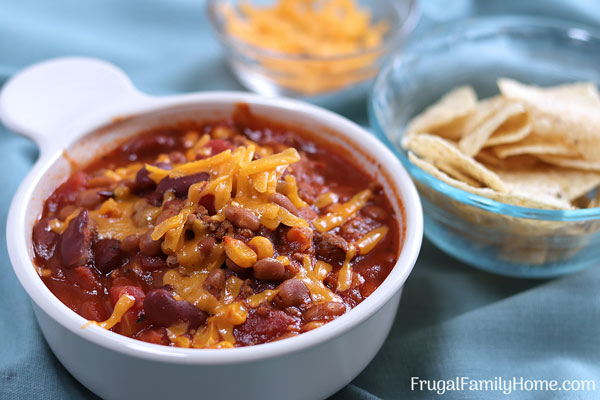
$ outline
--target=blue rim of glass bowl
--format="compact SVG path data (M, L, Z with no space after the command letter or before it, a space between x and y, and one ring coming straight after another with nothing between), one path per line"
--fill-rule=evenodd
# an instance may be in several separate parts
M600 32L585 25L546 18L523 16L506 16L473 18L436 29L425 35L423 39L406 47L400 54L392 57L382 68L369 91L368 108L369 119L376 135L399 159L413 177L426 186L443 194L456 201L490 212L519 218L569 222L575 222L600 219L600 208L569 210L554 210L530 208L507 204L461 190L436 178L410 162L405 151L399 150L397 146L392 144L378 120L375 105L376 91L387 79L393 68L408 64L413 60L434 49L443 43L462 40L471 40L484 34L488 34L492 31L517 29L536 28L552 29L565 35L573 40L589 42L596 42L600 49ZM480 32L471 32L474 27Z
M242 40L230 36L224 29L219 19L218 4L221 0L210 0L206 2L207 12L209 21L221 42L227 46L232 48L245 50L250 49L255 54L266 57L290 60L313 61L341 61L371 54L378 54L393 49L407 39L416 26L420 18L421 13L418 0L404 0L408 5L408 11L405 16L400 15L399 5L395 5L396 10L400 16L400 23L391 29L392 33L384 39L382 43L375 48L341 55L331 56L311 56L285 53L256 46ZM395 2L401 0L389 0Z

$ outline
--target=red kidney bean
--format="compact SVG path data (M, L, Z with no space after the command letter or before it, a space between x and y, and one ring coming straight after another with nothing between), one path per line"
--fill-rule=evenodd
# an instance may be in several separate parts
M96 242L92 247L94 254L95 267L102 273L105 274L122 266L126 260L124 255L121 250L121 243L115 239L103 239Z
M279 291L274 300L275 304L281 308L296 307L311 302L310 292L304 283L298 279L288 279L278 286Z
M259 218L250 211L243 208L230 205L227 205L224 210L225 217L234 225L240 228L245 228L253 230L257 230L260 226Z
M210 271L203 283L204 290L205 289L216 297L219 298L221 291L225 287L226 277L225 271L219 268L216 268Z
M45 260L49 260L54 254L59 234L49 229L48 222L52 219L48 217L40 220L34 225L32 238L33 242L34 251L37 256Z
M46 206L49 212L53 213L65 206L74 203L77 197L78 192L85 189L85 187L88 175L81 171L79 171L74 174L53 193L46 202Z
M121 148L122 151L130 155L130 161L134 161L137 160L137 154L144 154L149 156L155 154L164 153L174 149L177 145L176 137L164 135L142 135L124 144Z
M86 264L90 256L90 246L93 233L89 213L86 209L83 209L69 224L61 236L58 242L58 248L61 265L67 268L72 268L77 266Z
M177 301L173 297L166 289L156 289L149 292L146 296L144 302L144 310L147 318L154 324L165 327L169 327L179 322L184 321L188 322L190 328L196 328L205 323L208 316L207 313L199 309L190 303L184 300Z
M316 304L307 309L304 314L304 318L305 322L318 321L328 321L333 319L338 316L344 314L346 310L345 304L340 302L326 302L324 303Z
M204 206L208 212L209 215L213 215L216 214L216 211L214 203L215 199L214 195L210 194L203 196L200 200L200 205Z
M125 237L122 241L120 245L122 250L129 253L137 252L139 249L140 235L136 234L132 234Z
M155 189L157 185L150 177L149 171L144 167L136 173L135 183L132 188L135 193L144 192L150 191ZM151 164L162 169L169 170L172 168L170 164L161 162Z
M161 240L153 240L151 236L152 232L153 232L153 228L149 228L145 233L141 235L139 242L139 248L142 253L147 256L156 256L162 254L161 244Z
M230 142L222 139L213 139L208 142L207 146L211 148L211 156L220 153L229 149L233 150L235 146Z
M165 258L161 257L141 255L140 258L140 266L143 270L147 271L151 271L156 270L161 268L165 268L168 266Z
M291 213L295 215L298 215L298 210L289 198L281 193L275 192L269 198L270 201L286 209Z
M255 279L266 280L280 280L284 279L286 271L284 265L279 261L270 257L266 257L258 261L253 265L254 275Z
M190 186L201 181L208 181L210 177L208 173L204 172L188 175L176 178L166 177L159 182L154 192L147 196L148 201L153 205L158 206L162 203L164 195L167 191L173 191L176 197L182 197L187 195Z

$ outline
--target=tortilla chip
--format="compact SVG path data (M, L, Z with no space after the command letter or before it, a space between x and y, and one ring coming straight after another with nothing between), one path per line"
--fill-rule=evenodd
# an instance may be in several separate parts
M578 151L565 143L549 141L534 135L531 135L518 142L495 146L493 150L497 157L503 159L510 156L522 155L526 154L533 155L555 155L571 157L575 157L579 156Z
M461 138L458 144L460 150L465 154L469 156L474 156L483 148L486 142L499 127L510 118L525 113L525 108L519 103L502 100L498 106L478 125L471 130L467 130L465 134Z
M445 95L439 100L409 122L406 132L405 137L407 137L414 133L430 132L435 129L451 123L457 119L465 116L475 109L477 102L477 97L473 89L469 86L464 86L455 89Z
M521 194L501 193L489 188L477 188L455 179L449 176L439 169L429 161L420 158L410 151L408 157L412 163L436 178L450 185L467 192L491 199L500 202L528 208L547 209L572 209L572 207L567 201L559 201L551 197L529 198Z
M549 164L560 166L564 167L575 168L588 171L600 171L600 162L583 160L575 158L564 157L553 155L542 155L536 156L541 160Z
M491 169L498 168L506 170L532 167L541 162L538 158L532 155L525 154L523 155L512 156L502 159L496 156L491 147L487 149L484 149L478 153L475 159Z
M441 161L435 163L436 167L437 167L453 178L466 183L474 187L483 187L481 183L475 179L468 175L464 173L459 169L454 167L452 164Z
M575 149L585 161L600 161L600 101L589 84L565 85L552 88L544 88L524 85L513 80L503 78L498 81L498 85L503 95L508 98L523 102L530 111L533 125L531 134L528 138L535 137L544 142L551 143L563 143L569 148Z
M529 114L525 112L508 119L488 138L483 147L488 147L503 144L507 144L517 142L525 138L530 134L532 129Z
M555 197L559 200L566 200L570 202L588 192L600 184L600 173L566 168L562 168L549 165L538 165L532 168L525 168L518 170L506 170L496 169L494 171L505 183L510 193L522 193L529 197L536 197L538 193L543 195L544 197L549 196Z
M486 186L501 192L505 192L506 188L500 178L490 170L472 158L462 154L458 148L448 141L440 137L427 134L412 135L404 144L406 148L412 151L421 157L435 164L438 162L448 164L456 168Z

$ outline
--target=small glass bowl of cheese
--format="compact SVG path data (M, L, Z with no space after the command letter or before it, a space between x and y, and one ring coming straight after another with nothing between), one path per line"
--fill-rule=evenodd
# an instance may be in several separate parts
M399 48L416 24L418 13L415 0L230 0L208 0L208 12L213 26L225 50L229 65L236 76L243 85L254 92L269 95L300 97L312 97L341 92L362 85L366 87L390 53Z

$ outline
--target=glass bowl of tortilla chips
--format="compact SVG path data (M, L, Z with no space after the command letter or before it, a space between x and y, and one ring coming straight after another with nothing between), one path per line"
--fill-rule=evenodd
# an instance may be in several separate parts
M372 89L369 107L370 120L378 136L395 152L414 179L423 201L426 237L445 252L473 266L502 275L533 278L555 277L600 263L600 118L600 33L579 25L530 17L489 17L464 21L432 33L399 55L383 68Z

